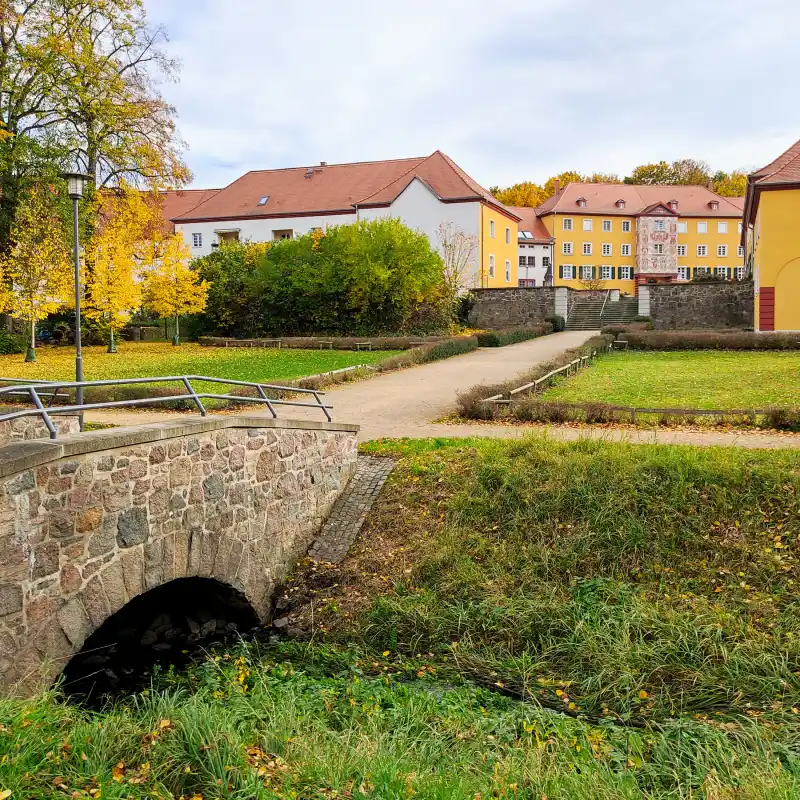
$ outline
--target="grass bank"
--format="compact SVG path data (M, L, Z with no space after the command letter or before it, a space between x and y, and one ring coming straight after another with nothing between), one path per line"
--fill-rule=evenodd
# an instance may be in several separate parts
M583 441L568 444L535 438L518 442L436 440L372 443L367 450L401 458L359 542L340 568L305 565L287 587L295 640L225 652L181 674L160 676L153 689L95 714L65 706L53 695L0 703L0 768L0 788L17 797L101 797L268 798L634 798L795 798L800 792L800 607L798 596L800 454L642 446Z
M661 352L614 351L600 359L594 365L543 393L542 399L575 402L597 402L638 407L663 407L709 409L734 409L800 406L800 352L744 352L725 351Z

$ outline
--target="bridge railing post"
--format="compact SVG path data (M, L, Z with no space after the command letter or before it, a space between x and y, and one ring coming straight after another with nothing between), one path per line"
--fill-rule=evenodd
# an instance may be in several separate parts
M53 422L50 416L42 403L35 386L31 385L28 388L31 399L34 405L39 411L44 423L47 428L51 439L57 439L57 431Z
M207 412L202 402L195 391L188 377L184 376L183 378L183 382L187 391L192 397L193 401L196 405L202 417L206 417Z

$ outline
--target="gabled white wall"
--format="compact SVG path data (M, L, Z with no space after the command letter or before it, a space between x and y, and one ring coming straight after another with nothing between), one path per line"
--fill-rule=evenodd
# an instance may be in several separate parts
M547 269L543 266L543 258L549 256L551 260L551 272L555 276L555 270L553 266L553 249L551 245L535 244L528 242L524 243L520 242L518 246L518 256L525 256L526 260L530 256L534 256L536 261L535 267L519 266L518 271L518 279L535 279L537 287L544 285L544 280Z

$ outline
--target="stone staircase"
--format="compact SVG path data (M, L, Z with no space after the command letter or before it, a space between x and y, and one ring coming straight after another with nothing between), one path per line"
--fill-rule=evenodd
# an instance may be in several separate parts
M626 298L622 297L614 303L609 299L606 303L604 297L596 299L592 298L579 299L575 303L566 324L566 330L598 330L605 326L626 324L633 321L638 313L638 300L634 298Z

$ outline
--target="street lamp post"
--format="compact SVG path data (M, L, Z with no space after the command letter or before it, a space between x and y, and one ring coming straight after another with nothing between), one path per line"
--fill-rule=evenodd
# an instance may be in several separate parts
M74 268L75 316L76 382L83 382L84 378L83 370L81 336L81 293L80 266L79 237L79 203L83 196L86 184L94 178L90 175L78 172L64 173L63 178L67 180L69 197L73 202L73 244ZM76 402L79 406L83 404L83 387L76 387ZM81 416L81 428L83 428L82 415Z

